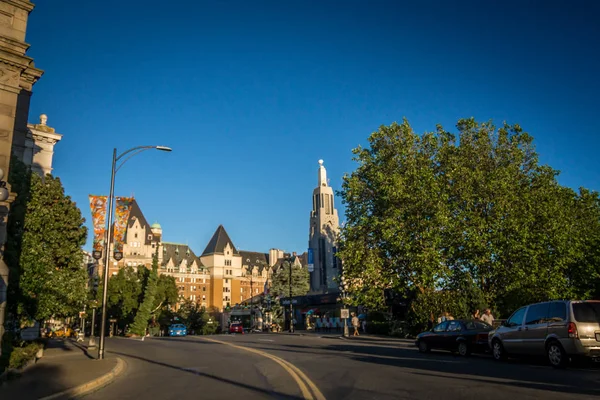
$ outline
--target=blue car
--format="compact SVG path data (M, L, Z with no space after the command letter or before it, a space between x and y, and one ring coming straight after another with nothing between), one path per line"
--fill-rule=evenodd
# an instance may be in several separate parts
M169 328L168 333L169 331L169 336L186 336L187 334L187 329L185 325L181 324L172 324Z

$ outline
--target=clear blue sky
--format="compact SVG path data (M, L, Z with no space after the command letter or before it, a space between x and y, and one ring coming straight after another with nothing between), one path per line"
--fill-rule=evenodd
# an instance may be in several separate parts
M600 84L600 7L598 1L515 1L503 2L435 1L417 5L401 1L151 1L52 1L39 1L30 18L27 40L32 46L29 53L46 73L34 88L30 120L37 123L39 113L49 114L48 124L65 136L55 149L54 170L90 221L87 195L108 193L112 147L123 150L135 145L156 144L172 146L173 153L147 152L130 160L117 176L117 195L135 195L150 223L161 222L165 241L188 243L200 254L218 225L223 223L237 247L247 250L266 251L271 247L300 252L307 248L311 193L317 182L317 160L323 158L333 187L339 189L343 173L355 170L350 151L381 125L407 118L418 132L433 130L438 122L451 129L459 118L473 116L480 120L519 123L534 136L542 162L562 171L561 184L600 190L598 121Z

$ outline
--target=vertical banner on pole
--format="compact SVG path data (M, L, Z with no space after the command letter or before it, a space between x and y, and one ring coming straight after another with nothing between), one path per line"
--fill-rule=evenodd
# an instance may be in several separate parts
M93 240L93 250L101 253L105 244L106 222L106 218L107 196L101 196L89 195L90 206L92 217L94 235Z
M309 272L313 272L314 270L314 255L313 250L314 249L310 248L308 250L308 270Z
M125 197L116 197L116 203L114 229L113 237L114 249L114 253L118 252L122 253L125 236L126 231L132 204L134 199Z

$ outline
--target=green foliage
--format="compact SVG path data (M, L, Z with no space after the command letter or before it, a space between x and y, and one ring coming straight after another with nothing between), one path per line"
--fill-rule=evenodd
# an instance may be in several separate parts
M122 328L133 323L136 314L144 299L145 292L151 273L147 268L137 268L129 266L120 269L116 275L109 278L108 295L108 314L113 318L117 318L119 327ZM166 275L160 275L157 280L156 287L156 292L151 309L151 316L163 326L168 325L173 317L172 313L168 312L169 306L176 305L178 298L178 293L174 278ZM102 285L101 283L97 295L97 299L101 305L102 293Z
M150 272L144 292L144 299L137 311L134 321L130 328L132 333L140 336L144 336L153 310L152 310L157 292L158 270L158 258L155 253L153 260L152 270Z
M85 242L87 233L81 213L70 197L65 195L60 179L47 175L43 180L38 174L33 174L13 156L12 170L9 179L18 195L9 218L9 239L6 259L11 271L11 279L9 287L11 301L10 312L21 321L35 320L42 321L54 317L64 317L76 315L85 302L87 277L86 272L82 267L83 255L81 247Z
M289 261L285 261L273 274L271 278L271 294L276 297L289 297L290 291L290 270L291 272L291 281L292 297L306 295L310 289L309 278L309 273L307 269L299 265L293 265L293 263Z
M197 333L201 332L203 325L205 313L203 309L195 302L190 300L186 300L180 307L177 313L177 315L180 319L186 326L189 332L193 331Z
M13 369L19 369L24 367L31 361L35 360L37 352L43 347L40 343L34 342L28 342L22 347L14 347L10 355L10 359L9 363L8 368Z
M292 293L292 297L305 295L310 291L309 273L307 269L299 265L295 265L290 261L285 261L279 268L274 271L271 277L270 290L270 294L274 300L271 303L271 317L274 323L279 324L283 324L284 320L284 310L279 301L279 298L287 298L290 294L290 266L292 280L291 285Z
M346 224L342 229L339 255L342 260L354 303L363 304L374 310L385 308L383 291L390 288L412 299L408 317L415 326L425 326L432 315L447 311L457 316L467 316L475 310L489 306L497 312L497 317L506 315L522 304L549 299L576 297L584 299L597 296L600 285L600 205L598 193L582 189L578 193L557 183L558 170L539 164L532 137L516 125L503 124L499 129L490 123L477 123L473 118L457 122L458 136L446 131L440 126L433 132L417 135L407 122L381 127L369 137L369 147L354 149L354 159L359 164L355 172L345 176L340 194L346 207Z
M20 266L24 229L25 217L30 196L31 170L14 155L10 161L10 166L8 182L11 186L11 191L17 195L11 206L10 212L7 224L7 238L5 246L4 260L9 268L9 280L7 290L7 312L14 317L18 317L18 310L21 300L19 279L21 275Z
M202 327L201 331L202 335L211 335L217 333L217 332L219 328L219 324L216 320L206 313L203 313L202 318Z

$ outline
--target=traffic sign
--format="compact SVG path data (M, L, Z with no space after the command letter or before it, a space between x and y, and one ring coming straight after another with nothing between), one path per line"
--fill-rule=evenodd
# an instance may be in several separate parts
M341 318L349 318L349 309L341 309Z

